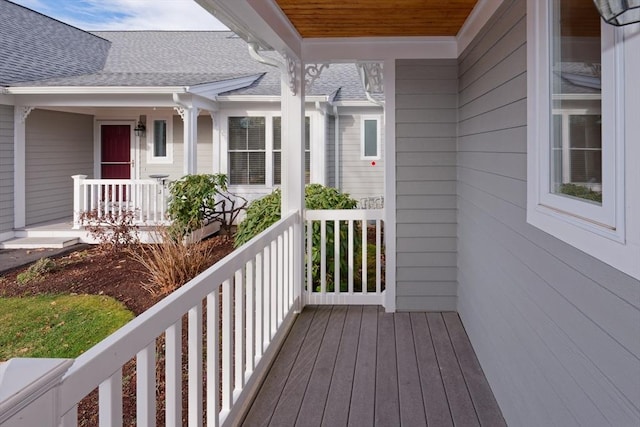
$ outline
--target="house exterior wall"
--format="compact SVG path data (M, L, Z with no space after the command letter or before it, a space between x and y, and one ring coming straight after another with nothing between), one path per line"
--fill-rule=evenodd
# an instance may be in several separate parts
M522 426L560 425L566 426L640 425L640 343L638 332L640 321L640 283L526 223L526 119L526 1L516 0L505 4L459 59L458 214L458 311L508 424Z
M73 211L73 186L72 175L83 174L93 177L93 146L94 130L93 116L45 110L35 109L29 115L26 121L26 144L25 148L26 170L25 196L26 202L26 225L62 218L71 218Z
M0 236L4 234L12 231L14 223L14 206L13 202L14 188L14 106L0 105Z
M397 223L396 274L396 302L398 310L454 310L456 306L456 132L457 110L457 64L455 60L399 60L396 66L396 206Z
M359 201L364 198L373 197L381 197L384 193L384 127L382 123L382 112L378 110L369 111L341 111L339 119L339 136L340 140L339 157L339 189L344 192L349 193L351 197ZM370 117L378 117L380 121L380 159L375 159L375 166L372 165L372 160L362 159L361 142L361 121L363 116Z

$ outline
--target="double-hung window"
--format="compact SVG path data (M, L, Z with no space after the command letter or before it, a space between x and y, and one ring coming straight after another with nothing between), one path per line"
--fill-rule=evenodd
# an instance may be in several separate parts
M281 160L281 149L282 145L281 136L282 133L281 128L281 117L273 117L273 185L281 185L281 177L282 173ZM309 184L310 180L310 117L305 117L305 183Z
M229 137L228 143L229 165L229 183L232 185L265 185L266 181L266 122L265 117L229 117L228 125L229 127L228 131Z
M592 2L569 2L561 0L528 0L528 21L528 179L527 222L588 253L624 271L638 276L640 270L629 261L639 250L627 244L625 209L625 160L624 85L623 60L624 44L621 31L602 22Z

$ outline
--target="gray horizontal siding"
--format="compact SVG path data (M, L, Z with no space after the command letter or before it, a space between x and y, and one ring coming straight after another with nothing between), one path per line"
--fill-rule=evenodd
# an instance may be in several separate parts
M380 129L381 147L381 159L375 160L376 166L371 165L372 160L361 159L361 114L341 115L339 119L339 135L340 141L339 160L340 164L339 175L339 184L341 191L345 192L358 201L363 198L374 197L381 197L384 193L384 128L381 123ZM382 116L378 119L382 122Z
M14 186L14 108L11 106L0 105L0 234L12 231L14 223L14 206L13 202Z
M51 220L71 217L73 213L73 182L70 176L78 174L93 175L93 116L36 109L31 112L26 121L26 183L25 187L26 207L26 226Z
M498 13L459 59L459 117L457 206L458 210L458 310L508 424L522 426L558 425L567 426L640 426L640 283L526 223L526 0L505 2Z
M453 310L456 306L457 224L456 176L457 94L457 63L453 60L403 60L396 63L396 158L397 168L396 181L397 253L396 278L397 306L399 310Z

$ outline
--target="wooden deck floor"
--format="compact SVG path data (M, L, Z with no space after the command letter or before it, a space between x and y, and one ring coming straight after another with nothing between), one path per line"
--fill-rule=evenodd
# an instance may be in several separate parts
M505 426L503 418L460 321L457 313L384 313L380 308L367 306L308 307L299 315L258 393L244 421L245 426L438 426Z

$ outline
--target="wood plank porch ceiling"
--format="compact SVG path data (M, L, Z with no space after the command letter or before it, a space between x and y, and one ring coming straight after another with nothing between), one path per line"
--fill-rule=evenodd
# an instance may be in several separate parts
M279 6L303 38L358 37L394 37L417 36L455 36L476 4L476 0L450 0L445 2L430 0L275 0Z

